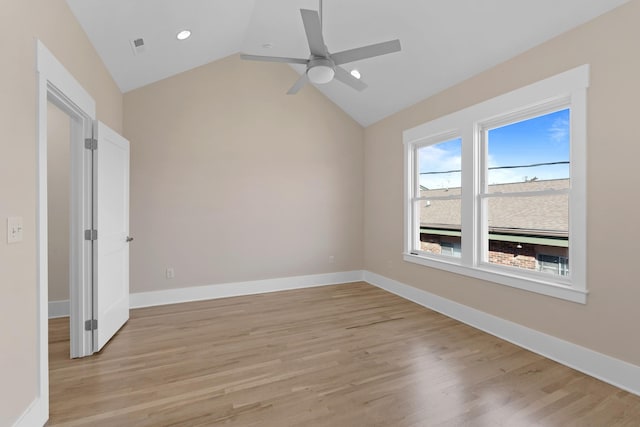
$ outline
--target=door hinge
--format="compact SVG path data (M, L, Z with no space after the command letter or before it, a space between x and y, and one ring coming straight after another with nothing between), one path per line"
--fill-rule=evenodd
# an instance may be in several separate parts
M97 235L97 230L93 229L89 230L85 230L85 240L94 241L92 240L97 240L98 236Z
M97 140L92 138L86 138L85 141L85 148L89 150L96 150L97 148Z
M97 330L98 326L98 324L97 319L91 319L85 321L85 331L90 331Z

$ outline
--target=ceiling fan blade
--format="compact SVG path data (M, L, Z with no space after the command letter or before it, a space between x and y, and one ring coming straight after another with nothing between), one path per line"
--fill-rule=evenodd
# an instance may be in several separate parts
M300 10L307 38L311 54L314 56L322 57L326 57L328 54L322 33L320 18L318 12L314 10L302 9Z
M271 62L279 62L288 63L303 64L307 64L308 60L307 59L295 58L281 57L263 56L255 55L241 54L240 57L244 60L264 61Z
M297 93L308 81L308 80L307 76L306 71L296 82L289 90L286 95L293 95Z
M355 61L400 51L401 49L400 40L394 40L343 51L332 54L331 57L335 64L339 65Z
M367 88L367 84L366 84L359 79L357 79L354 77L347 71L343 68L337 66L334 68L335 74L335 78L345 84L359 91L362 91Z

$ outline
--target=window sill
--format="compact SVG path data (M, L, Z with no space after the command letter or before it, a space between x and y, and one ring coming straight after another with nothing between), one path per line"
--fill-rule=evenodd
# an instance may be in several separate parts
M531 278L485 268L481 267L470 267L458 264L458 263L432 259L422 256L404 253L403 256L404 261L410 262L475 278L508 286L581 304L586 304L588 291L574 288L572 286L536 278Z

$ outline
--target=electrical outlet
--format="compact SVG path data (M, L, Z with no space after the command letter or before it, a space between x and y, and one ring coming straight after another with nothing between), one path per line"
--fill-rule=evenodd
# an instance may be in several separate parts
M166 277L167 279L171 279L175 278L175 272L173 268L169 267L166 270Z
M15 243L19 242L23 240L23 221L22 217L8 217L7 220L7 243Z

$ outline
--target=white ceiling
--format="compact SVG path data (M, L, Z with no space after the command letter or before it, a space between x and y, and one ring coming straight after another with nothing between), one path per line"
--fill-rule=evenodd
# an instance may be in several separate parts
M359 93L335 80L317 88L362 125L366 126L493 66L624 3L629 0L483 0L324 0L324 37L330 53L397 38L401 40L402 52L344 65L348 69L358 68L369 88ZM262 55L307 58L309 54L299 8L318 9L318 0L66 0L122 91L126 92L238 52ZM144 38L146 51L134 56L130 41L140 37ZM190 39L180 43L174 36L184 27L194 32ZM294 66L300 74L304 66ZM268 43L273 44L271 48L262 47Z

